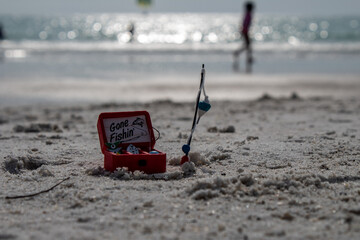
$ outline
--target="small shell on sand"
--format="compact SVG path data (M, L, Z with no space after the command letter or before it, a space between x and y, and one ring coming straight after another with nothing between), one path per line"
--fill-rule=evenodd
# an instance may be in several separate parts
M193 174L197 172L196 171L195 164L194 163L190 161L191 162L186 162L181 166L182 170L183 171L185 176L188 176Z

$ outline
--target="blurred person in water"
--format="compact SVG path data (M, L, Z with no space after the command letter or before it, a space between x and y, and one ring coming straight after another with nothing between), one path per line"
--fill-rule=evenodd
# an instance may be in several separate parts
M3 39L4 41L5 37L5 33L4 33L2 24L0 22L0 45ZM4 59L4 50L3 52L0 48L0 63L2 63Z
M130 22L127 28L130 38L129 42L132 42L134 39L135 30L135 26L133 22Z
M244 4L244 8L245 12L242 24L240 27L239 31L243 39L243 46L242 46L238 49L234 51L234 62L233 67L235 71L239 70L239 58L240 54L244 51L246 51L246 72L251 72L252 69L251 69L253 61L252 55L251 44L251 40L249 36L249 31L251 24L253 16L253 11L255 7L253 3L251 2L247 2Z
M0 22L0 41L5 39L5 34L4 33L2 24Z

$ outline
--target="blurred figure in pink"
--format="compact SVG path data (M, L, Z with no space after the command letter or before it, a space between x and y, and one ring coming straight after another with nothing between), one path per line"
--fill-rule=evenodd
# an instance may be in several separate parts
M252 55L251 44L251 40L249 36L249 31L251 24L253 16L253 10L255 6L252 2L247 2L244 4L244 8L245 12L243 21L239 31L240 32L244 42L242 46L234 52L234 62L233 67L235 71L239 70L239 56L242 52L246 50L246 72L251 72L251 66L253 62Z

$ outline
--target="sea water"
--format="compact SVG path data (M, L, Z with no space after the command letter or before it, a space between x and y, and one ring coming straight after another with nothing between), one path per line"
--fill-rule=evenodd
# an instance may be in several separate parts
M39 81L52 82L91 80L110 84L114 81L130 82L147 80L172 75L197 74L204 62L208 73L233 76L238 73L232 71L233 51L242 45L239 31L242 15L231 13L183 13L159 13L155 14L81 14L62 16L24 16L0 15L0 22L7 38L0 43L0 82L27 81ZM360 75L360 16L295 16L255 15L251 31L254 59L253 74L269 75L274 74L349 74ZM134 25L135 31L133 36L128 32L130 23ZM240 60L240 73L244 68L244 55ZM172 78L163 78L163 85L168 83ZM182 78L173 78L178 82Z

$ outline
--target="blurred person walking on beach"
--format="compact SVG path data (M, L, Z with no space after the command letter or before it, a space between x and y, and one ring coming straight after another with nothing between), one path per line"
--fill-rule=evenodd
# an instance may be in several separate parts
M238 49L234 51L234 60L233 67L234 71L238 71L239 69L239 57L242 52L246 50L246 72L251 72L251 66L253 62L252 55L251 44L251 40L249 36L249 31L251 24L253 15L252 17L253 10L255 6L252 2L247 2L244 4L244 8L245 12L242 24L239 30L243 39L243 46L242 46Z

